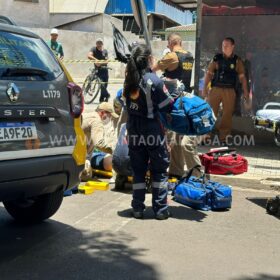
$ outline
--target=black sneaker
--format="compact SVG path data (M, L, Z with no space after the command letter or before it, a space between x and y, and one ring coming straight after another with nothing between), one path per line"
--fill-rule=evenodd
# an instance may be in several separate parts
M155 218L158 220L165 220L169 218L170 216L171 218L171 213L167 210L164 211L158 214L156 214Z
M110 98L111 95L109 94L104 98L104 102L108 102Z
M143 219L144 215L143 211L140 211L132 210L132 216L136 219Z

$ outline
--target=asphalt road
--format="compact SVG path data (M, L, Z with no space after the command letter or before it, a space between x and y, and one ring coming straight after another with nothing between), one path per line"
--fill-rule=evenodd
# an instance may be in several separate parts
M16 224L8 215L0 203L0 280L67 279L121 279L151 279L232 280L280 280L280 219L267 214L264 208L265 198L276 194L261 191L239 190L234 189L233 208L226 212L208 212L196 211L170 200L173 217L165 221L154 220L152 211L149 206L144 220L136 220L130 217L130 205L131 195L129 191L125 193L116 192L112 190L105 192L97 192L88 196L78 194L65 198L61 208L51 219L41 224L27 227ZM146 205L150 205L151 198L148 194Z
M136 279L152 279L163 280L167 279L212 280L280 280L280 219L266 214L264 207L266 198L276 195L271 192L234 189L233 209L226 212L208 212L196 211L172 201L170 203L173 217L166 221L156 221L149 206L144 220L136 220L130 217L130 204L131 196L130 192L120 193L113 190L105 192L97 192L90 196L76 195L66 198L57 214L44 223L32 226L22 226L15 223L0 204L0 280L35 280L70 279L88 280L111 279L117 280ZM121 85L109 85L112 98ZM151 196L147 195L147 205L150 206ZM89 105L85 110L92 110L95 106Z

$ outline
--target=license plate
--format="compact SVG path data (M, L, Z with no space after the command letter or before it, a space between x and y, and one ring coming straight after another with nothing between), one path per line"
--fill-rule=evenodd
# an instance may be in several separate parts
M0 142L15 141L19 141L32 139L36 139L38 138L35 123L31 122L25 122L21 123L0 123Z

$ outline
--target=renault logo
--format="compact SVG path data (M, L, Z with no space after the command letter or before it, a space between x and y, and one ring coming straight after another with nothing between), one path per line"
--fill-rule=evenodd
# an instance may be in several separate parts
M14 84L16 83L9 83L7 91L7 94L11 101L11 102L15 102L17 101L19 97L19 92L20 94L18 87Z

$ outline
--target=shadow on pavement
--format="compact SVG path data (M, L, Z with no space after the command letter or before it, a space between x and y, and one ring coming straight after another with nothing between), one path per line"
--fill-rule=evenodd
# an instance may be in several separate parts
M112 190L110 191L114 192L121 193L129 195L132 195L132 188L126 188L122 190L115 189L114 187L110 189Z
M1 280L18 279L34 280L55 279L90 279L160 279L160 277L155 269L151 265L143 263L136 259L147 253L146 250L139 248L132 248L128 245L136 239L127 233L114 233L107 231L94 231L81 230L73 227L53 220L49 220L40 224L32 226L22 226L17 224L10 218L5 213L0 205L0 262Z
M203 219L207 217L208 216L204 213L200 211L192 209L187 207L181 206L169 206L169 209L172 215L170 218L171 219L187 220L191 221L202 222ZM153 219L154 219L154 215L153 211L151 207L148 207L145 211L144 216L144 220ZM118 212L119 217L132 218L131 209L129 208Z
M261 197L253 198L247 197L246 199L251 202L265 209L264 210L266 213L266 205L268 198L269 197ZM280 220L280 217L276 215L271 215L274 217ZM280 280L280 278L278 279Z
M280 275L277 276L273 275L263 274L259 274L256 276L250 277L246 277L234 278L231 280L280 280Z
M254 203L259 206L265 209L266 209L266 205L268 197L261 197L253 198L247 197L246 199L253 203Z

